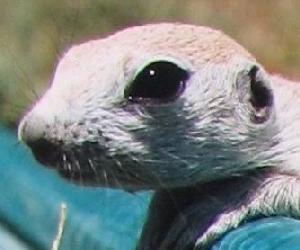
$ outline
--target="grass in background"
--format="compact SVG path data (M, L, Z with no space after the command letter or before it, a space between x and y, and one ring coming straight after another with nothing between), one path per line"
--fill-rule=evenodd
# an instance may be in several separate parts
M259 62L266 66L269 71L282 73L293 78L300 77L298 70L300 63L300 20L299 16L300 2L295 0L251 1L216 0L204 1L191 0L187 1L160 0L144 1L134 0L130 1L104 0L54 0L50 1L30 0L2 0L0 4L0 121L10 126L14 126L23 112L44 90L50 81L56 63L64 50L72 44L92 38L103 37L121 28L140 24L167 21L173 21L210 26L220 29L234 38L256 56Z

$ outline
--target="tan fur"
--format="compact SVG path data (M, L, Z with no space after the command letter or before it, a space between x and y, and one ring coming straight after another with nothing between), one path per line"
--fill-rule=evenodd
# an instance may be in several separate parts
M253 56L241 46L222 32L211 28L191 25L179 24L169 24L155 24L143 26L132 27L116 33L104 39L90 41L72 48L72 58L68 58L64 63L64 67L69 67L70 65L79 61L82 56L86 57L87 53L92 55L101 54L101 55L110 54L112 48L117 48L121 50L135 51L140 52L168 55L185 58L197 66L207 62L216 63L221 63L236 55L244 56L254 60Z

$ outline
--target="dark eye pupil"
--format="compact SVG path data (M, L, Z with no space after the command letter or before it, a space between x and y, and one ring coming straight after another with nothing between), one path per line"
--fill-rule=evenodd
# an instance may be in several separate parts
M125 95L129 100L136 101L147 99L151 99L165 101L175 98L184 90L185 84L188 77L188 72L175 64L170 62L164 61L160 61L151 63L147 66L138 74L125 93Z

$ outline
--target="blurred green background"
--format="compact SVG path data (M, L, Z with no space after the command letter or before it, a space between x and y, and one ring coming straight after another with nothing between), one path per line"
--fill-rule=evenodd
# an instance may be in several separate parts
M295 79L300 77L298 70L300 63L300 20L299 16L300 6L300 1L294 0L268 0L264 1L256 0L249 1L245 0L236 1L232 0L213 0L205 1L189 0L185 1L159 0L146 1L136 0L127 1L107 0L54 0L50 1L32 0L1 0L0 7L0 121L7 125L14 126L28 105L41 95L51 80L55 65L64 50L72 44L92 38L102 37L124 27L153 22L173 21L210 26L220 29L234 38L256 56L259 62L266 66L269 71L281 73Z

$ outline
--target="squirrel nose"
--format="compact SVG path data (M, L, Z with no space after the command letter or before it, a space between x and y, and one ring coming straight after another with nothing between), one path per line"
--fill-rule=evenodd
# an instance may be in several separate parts
M33 115L29 114L22 120L18 128L18 136L19 140L24 142L25 143L29 146L37 141L39 141L43 138L45 134L46 124L45 120L41 117L36 115Z
M59 155L60 149L59 145L52 142L45 138L47 126L45 121L42 117L35 115L30 115L30 114L24 118L21 122L18 128L18 134L19 140L27 144L30 148L35 158L41 163L45 165L55 161Z

